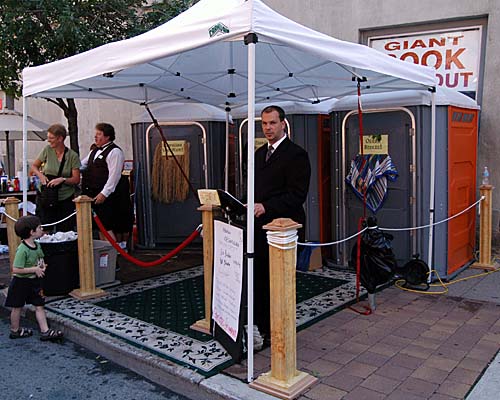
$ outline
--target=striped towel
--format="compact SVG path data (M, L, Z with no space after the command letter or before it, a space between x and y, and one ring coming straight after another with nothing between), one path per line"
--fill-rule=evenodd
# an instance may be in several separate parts
M387 194L387 190L388 180L395 181L399 175L389 155L380 155L376 154L362 155L358 155L351 162L350 172L346 178L346 182L350 185L356 195L362 200L364 192L366 191L366 199L368 208L374 213L382 206Z

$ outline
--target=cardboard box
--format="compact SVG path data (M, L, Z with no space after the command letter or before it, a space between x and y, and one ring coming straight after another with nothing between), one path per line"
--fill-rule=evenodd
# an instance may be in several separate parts
M312 250L312 251L309 264L309 270L311 271L322 267L323 266L322 259L321 247L317 247Z
M93 240L94 254L95 285L98 286L111 283L115 281L117 252L108 241L97 240Z

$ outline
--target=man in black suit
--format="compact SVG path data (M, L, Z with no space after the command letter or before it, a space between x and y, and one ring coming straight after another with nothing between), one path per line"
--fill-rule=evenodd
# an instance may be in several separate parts
M266 344L270 344L270 301L269 268L269 254L266 233L261 227L277 218L288 217L304 226L306 218L303 206L308 193L311 170L308 154L304 149L289 140L285 132L285 112L280 106L268 106L261 113L263 131L269 144L262 146L255 152L255 206L254 210L255 220L254 305L255 322ZM299 241L304 241L305 232L303 227L299 232Z

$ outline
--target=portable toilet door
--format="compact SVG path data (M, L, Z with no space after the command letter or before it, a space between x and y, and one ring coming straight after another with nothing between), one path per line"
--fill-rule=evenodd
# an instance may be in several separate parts
M413 200L416 189L416 176L414 166L416 162L414 148L415 117L411 110L402 107L363 111L363 118L364 136L379 136L387 145L388 154L397 170L397 179L393 182L388 182L387 191L383 205L377 212L373 212L366 208L366 216L375 215L378 225L394 227L411 227L416 219L416 208ZM346 238L359 230L359 219L365 215L365 209L363 201L349 186L345 179L350 172L351 164L360 152L360 145L358 112L356 110L339 114L337 121L338 126L337 149L341 157L337 159L337 168L336 189L338 202L336 238ZM416 238L409 232L394 232L392 244L399 263L406 259L416 248ZM347 266L355 240L337 246L337 262ZM364 155L369 158L369 153Z
M153 197L154 183L153 177L160 167L158 155L155 159L155 153L160 150L164 153L161 135L149 120L148 113L143 113L135 118L132 128L134 158L137 170L136 212L137 218L139 244L149 248L180 244L201 222L201 214L197 209L200 205L197 194L188 189L188 194L182 199L175 199L168 201ZM168 103L153 109L153 114L159 123L168 142L172 145L181 145L188 152L189 162L184 167L194 191L201 188L222 188L224 184L225 145L226 127L224 111L206 105L194 104L172 104ZM171 166L169 176L164 174L162 184L177 185L181 182L187 184L177 165ZM211 112L207 114L205 108L209 108ZM184 159L180 155L179 160Z
M429 223L430 195L430 148L432 127L430 99L431 95L425 91L403 91L362 96L364 135L387 135L388 151L399 175L395 182L389 182L385 202L375 214L379 227L392 228L411 228L425 226ZM436 156L434 221L439 222L463 210L476 201L477 124L478 107L475 101L462 94L443 88L438 88L436 95ZM344 238L358 231L358 219L364 214L363 203L348 186L345 180L349 170L351 160L359 153L359 124L357 112L357 98L353 96L340 100L334 107L336 122L335 147L339 155L334 161L334 185L339 202L334 213L334 235L337 240ZM473 261L475 242L475 209L434 227L433 252L431 266L443 278L448 278ZM388 232L394 235L392 244L398 262L401 266L416 253L427 262L429 238L429 228ZM347 265L353 241L337 246L336 259L338 264Z
M305 149L308 153L311 165L311 178L308 196L304 205L306 216L306 240L326 242L331 241L331 176L330 157L332 149L330 141L331 135L331 128L329 110L336 100L329 100L317 104L293 102L272 103L283 108L286 114L287 132L291 140ZM246 182L244 182L246 159L247 130L248 126L246 117L247 113L246 108L240 108L232 111L232 115L238 132L238 157L239 163L237 175L239 182L240 191L239 195L243 196L246 192ZM267 142L263 133L260 121L260 112L266 106L271 104L256 104L256 122L255 126L256 148ZM329 257L329 248L323 248L323 255Z

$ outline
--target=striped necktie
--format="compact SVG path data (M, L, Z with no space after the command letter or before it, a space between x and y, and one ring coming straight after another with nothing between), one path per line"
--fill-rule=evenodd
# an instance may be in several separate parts
M268 161L272 154L274 150L273 146L268 146L268 149L266 155L265 161L268 162Z

